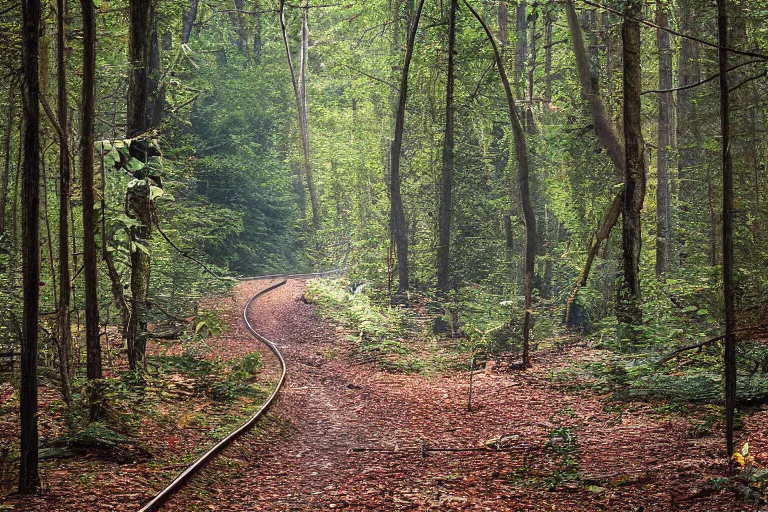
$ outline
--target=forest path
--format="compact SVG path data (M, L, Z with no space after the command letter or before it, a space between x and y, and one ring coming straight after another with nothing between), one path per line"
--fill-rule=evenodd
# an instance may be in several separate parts
M288 364L288 381L281 396L260 426L234 443L181 490L162 510L211 510L234 511L288 510L569 510L752 510L729 494L701 492L709 475L722 471L722 458L717 458L721 437L691 438L689 421L679 416L663 416L643 405L617 414L597 398L567 392L564 385L554 385L548 374L585 354L553 354L528 372L481 375L475 379L474 412L466 412L467 374L404 375L381 372L369 366L351 365L344 355L345 345L337 331L314 316L312 307L300 301L305 285L304 280L293 280L256 302L250 319L255 329L277 344ZM509 436L511 452L430 452L426 458L418 451L424 443L433 448L472 448L500 435ZM399 452L352 452L356 448L395 449ZM544 447L554 437L555 449ZM581 484L570 480L578 472Z

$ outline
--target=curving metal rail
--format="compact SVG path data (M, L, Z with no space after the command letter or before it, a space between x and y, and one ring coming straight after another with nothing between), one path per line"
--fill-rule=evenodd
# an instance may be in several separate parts
M254 414L239 427L217 443L192 463L150 501L140 508L138 512L154 512L160 509L172 495L176 492L195 474L223 449L244 433L251 429L255 424L265 413L272 404L285 382L287 371L285 360L275 344L260 334L253 328L248 319L248 309L254 301L272 291L286 284L289 279L303 279L327 276L340 272L336 270L326 272L303 274L290 274L250 277L240 279L241 281L281 279L283 280L258 292L247 302L243 309L243 320L246 327L253 337L264 344L277 358L281 367L281 375L275 388L268 398Z

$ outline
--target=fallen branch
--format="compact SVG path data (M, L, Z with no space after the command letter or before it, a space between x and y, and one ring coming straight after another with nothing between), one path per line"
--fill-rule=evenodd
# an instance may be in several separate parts
M519 445L513 448L497 448L486 446L482 447L462 448L438 448L425 445L421 447L414 447L387 449L388 448L370 448L360 447L348 449L348 453L379 453L402 454L420 454L425 457L431 452L448 453L470 453L483 454L508 453L532 448L532 445Z
M660 366L680 354L687 351L703 348L703 347L722 340L726 338L726 335L721 335L702 342L682 347L679 348L671 352L659 360L655 365ZM735 330L734 333L753 332L768 328L768 324L763 324L751 327L747 327Z
M162 313L167 317L178 322L183 323L190 323L188 319L181 318L170 313L163 308L158 304L154 302L148 302L147 305L150 308L155 308Z

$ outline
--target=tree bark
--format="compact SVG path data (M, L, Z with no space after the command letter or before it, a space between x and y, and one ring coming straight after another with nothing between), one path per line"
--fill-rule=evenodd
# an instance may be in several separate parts
M130 61L127 106L127 137L132 138L148 130L150 126L150 120L148 107L150 95L150 61L152 26L152 0L129 0L129 18L130 22L129 35L129 63Z
M58 111L57 116L60 129L59 154L59 257L58 262L60 283L57 322L59 368L63 400L71 405L71 384L72 374L70 366L71 338L70 306L71 290L70 284L69 237L70 165L68 121L68 108L66 62L66 32L65 15L66 5L65 0L57 0L57 67Z
M719 62L720 114L722 143L723 200L723 220L722 225L723 247L723 276L725 316L724 367L725 395L726 435L727 457L734 453L733 433L736 396L736 349L735 328L736 320L735 313L733 231L734 198L733 193L733 174L730 138L730 104L728 76L726 71L729 66L729 56L726 48L729 44L728 31L727 0L717 0L717 19L719 51L718 50Z
M536 221L531 199L529 183L530 167L528 156L525 133L517 111L516 103L513 94L504 66L502 56L495 39L485 21L472 7L469 3L465 0L466 5L476 19L480 22L493 49L500 78L504 87L508 108L508 112L513 132L514 145L518 171L518 183L526 234L524 254L524 283L525 311L523 331L523 364L527 367L531 365L529 351L532 316L532 303L533 275L535 266L536 246Z
M626 158L624 178L624 195L622 215L623 222L622 239L623 267L623 278L617 300L617 316L620 323L629 326L627 333L630 339L634 341L635 337L634 326L642 324L642 314L639 306L641 295L639 273L639 266L642 241L641 234L641 214L646 188L644 145L642 133L641 104L642 79L641 72L641 49L640 26L638 20L642 4L640 0L630 0L624 9L625 16L622 26L623 56L624 67L623 78L623 107L625 152Z
M520 91L525 89L522 83L524 76L525 65L528 52L527 41L527 0L518 0L516 11L516 31L514 81L515 92L518 97L521 96Z
M23 304L21 358L20 406L20 453L19 494L37 493L40 488L38 465L38 423L37 360L38 354L40 251L39 242L39 206L40 164L39 105L40 87L38 69L39 45L39 31L41 15L40 0L23 0L22 5L22 40L23 104L25 121L22 144L24 156L22 174L22 258Z
M396 253L398 268L398 293L406 293L409 287L408 235L401 194L400 164L402 148L402 144L408 88L408 75L414 49L416 35L422 12L424 0L420 0L408 37L405 56L400 83L395 122L395 130L390 155L390 199L391 231L396 247Z
M656 214L657 218L656 227L656 259L655 270L657 279L661 279L668 270L672 259L672 242L669 172L673 141L671 128L673 108L672 93L660 93L658 97L658 129ZM672 88L672 58L670 46L670 37L668 32L657 29L657 46L659 57L659 89L667 90ZM663 0L658 0L656 6L656 24L660 27L667 28L669 5Z
M508 47L509 43L508 31L509 23L509 11L507 3L507 0L500 0L497 11L497 21L499 32L500 48L502 52Z
M308 113L306 79L306 74L308 59L309 37L308 14L308 4L305 2L302 12L302 28L300 33L301 37L299 74L300 108L300 121L305 173L312 211L312 222L316 232L320 227L320 216L318 199L310 159L310 146L308 126Z
M456 15L458 0L450 0L448 54L444 143L442 158L442 169L439 208L439 244L437 254L438 267L437 272L438 289L445 295L449 291L451 218L452 206L452 193L454 158L454 83L455 77L454 60L456 33Z
M188 44L196 21L199 3L200 0L189 0L189 10L183 14L182 27L182 34L181 41L184 45Z
M153 41L156 37L154 9L152 0L130 0L130 51L131 69L128 92L128 113L126 134L128 138L134 138L145 133L160 122L158 111L162 111L159 105L159 85L155 75L159 59L152 54ZM130 249L131 269L130 285L131 293L131 308L126 336L130 368L137 371L145 353L146 338L143 333L147 321L145 317L146 313L151 269L149 247L152 231L152 202L150 198L149 177L141 180L133 180L126 191L126 214L130 217L139 220L140 225L132 227L130 233L131 245Z
M92 0L80 0L83 20L83 67L82 90L82 113L80 142L83 216L83 263L86 339L87 363L87 376L89 384L90 419L94 420L104 416L98 382L103 378L99 329L98 276L95 235L95 221L93 213L95 203L93 170L94 163L95 89L96 59L96 31L95 8Z
M554 19L552 12L552 6L548 2L545 12L545 91L544 98L550 104L552 100L552 56L553 52L552 48L553 44L553 39L552 30Z

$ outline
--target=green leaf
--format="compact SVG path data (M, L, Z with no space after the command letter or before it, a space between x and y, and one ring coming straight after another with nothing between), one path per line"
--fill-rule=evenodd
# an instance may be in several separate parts
M125 165L126 170L132 173L134 173L144 168L146 164L135 158L130 158Z
M163 197L164 196L164 192L162 188L152 185L150 185L150 201L151 201L159 197Z
M149 250L147 246L141 243L137 242L131 242L131 252L135 252L139 251L143 252L148 255L150 254Z

